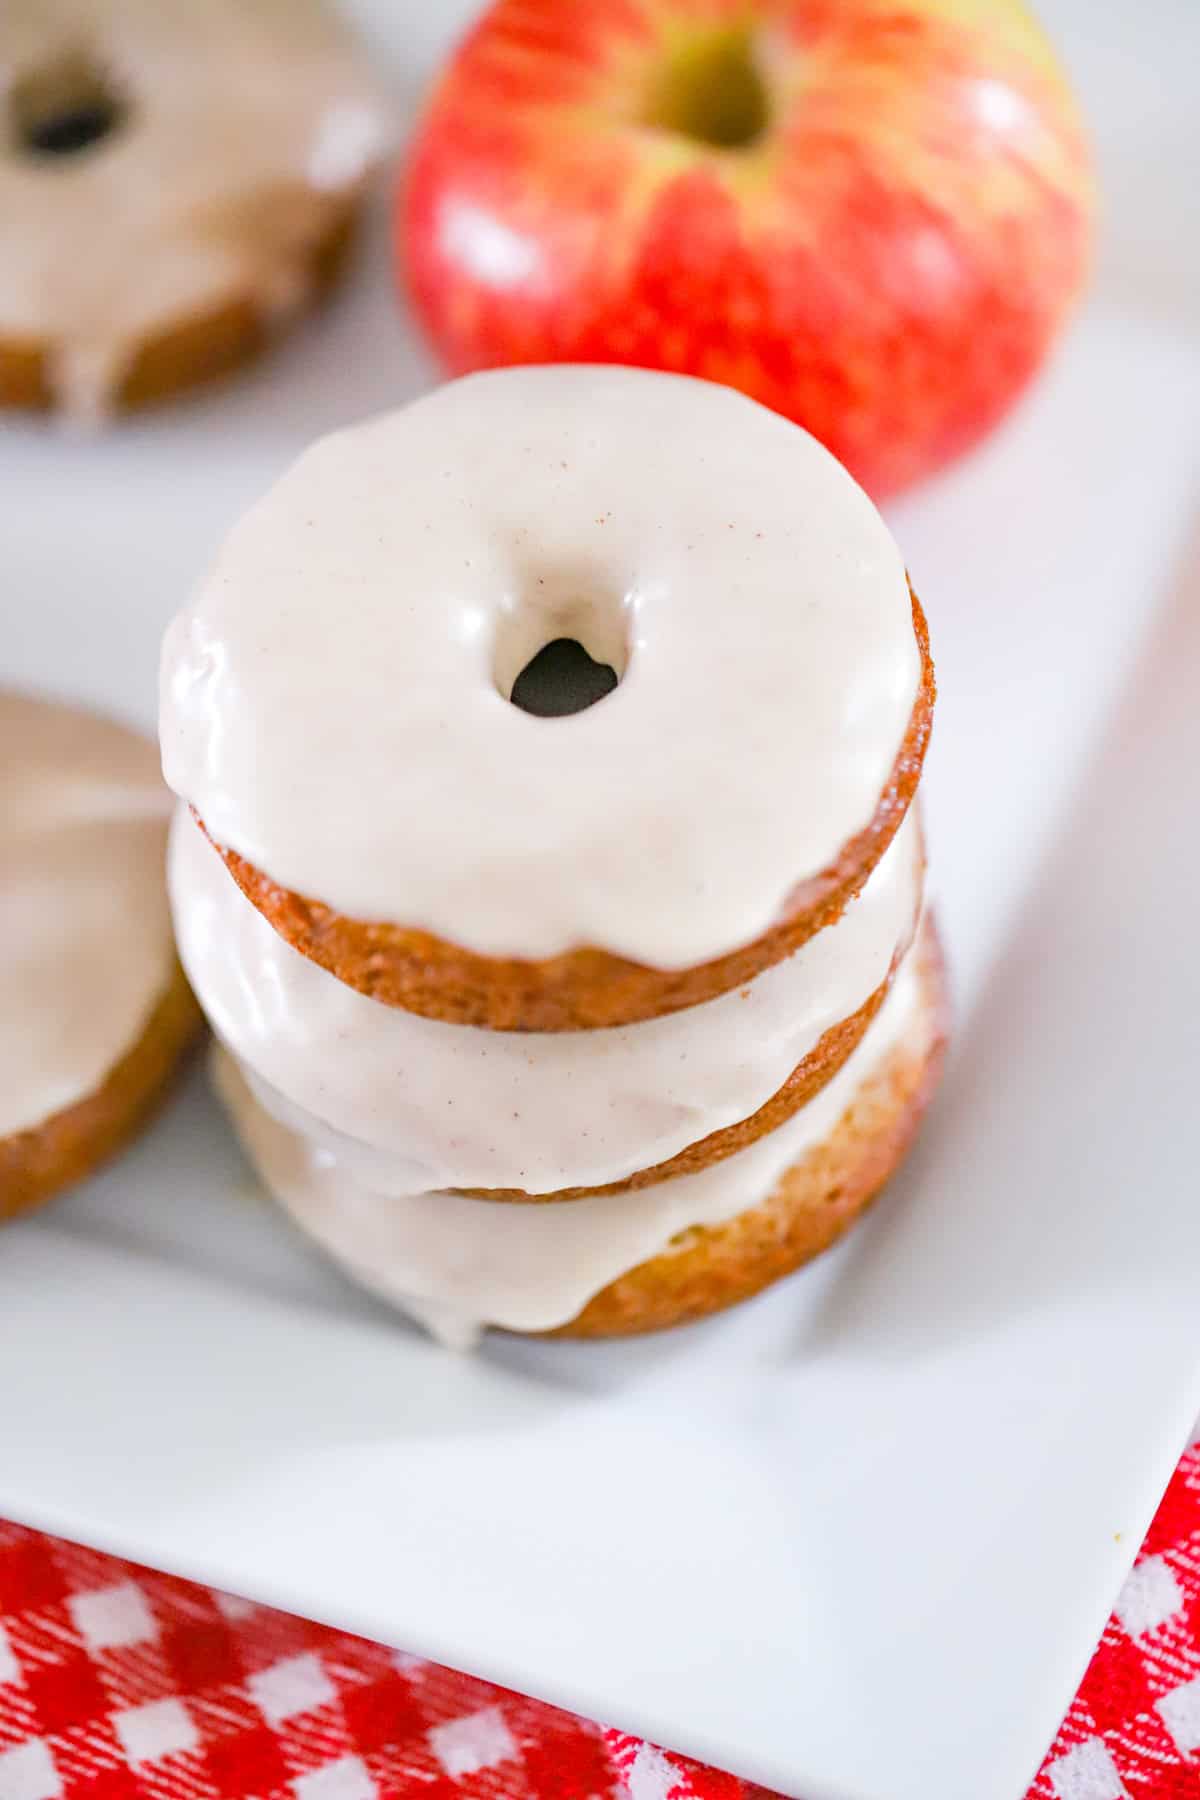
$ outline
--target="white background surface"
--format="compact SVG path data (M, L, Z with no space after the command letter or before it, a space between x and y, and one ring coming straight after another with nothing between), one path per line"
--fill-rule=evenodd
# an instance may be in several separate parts
M1044 382L991 446L892 514L930 618L942 692L929 777L931 851L959 994L957 1055L920 1150L877 1214L824 1263L734 1314L657 1340L605 1347L494 1341L472 1362L439 1353L334 1275L257 1198L199 1077L150 1137L106 1176L0 1240L0 1510L404 1645L647 1734L813 1800L1017 1800L1050 1739L1200 1402L1200 1209L1192 1157L1200 983L1193 939L1199 871L1194 784L1200 761L1200 575L1194 530L1200 471L1200 273L1189 166L1200 12L1129 13L1061 0L1048 8L1096 126L1109 211L1095 298ZM0 425L0 677L102 702L150 725L159 632L228 523L312 434L412 393L431 374L393 303L383 230L336 307L238 385L84 445L24 421ZM362 3L409 93L464 11Z

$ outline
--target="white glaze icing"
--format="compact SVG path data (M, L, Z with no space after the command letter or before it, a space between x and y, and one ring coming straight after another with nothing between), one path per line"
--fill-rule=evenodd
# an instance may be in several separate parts
M716 1165L637 1191L543 1206L507 1205L442 1193L381 1195L346 1170L329 1150L281 1124L258 1105L234 1059L219 1051L215 1068L217 1085L250 1160L286 1211L360 1281L394 1302L450 1346L467 1348L488 1323L526 1332L549 1329L571 1320L608 1282L663 1251L677 1234L693 1226L718 1224L765 1201L784 1172L833 1131L861 1083L904 1038L926 1031L917 954L910 951L880 1012L851 1058L811 1102L775 1131Z
M174 951L163 876L170 803L153 743L115 723L69 708L5 692L0 695L0 1137L35 1127L91 1094L139 1037L170 978Z
M180 954L192 985L218 1035L246 1070L257 1097L274 1115L337 1152L340 1161L381 1193L454 1187L521 1188L533 1193L619 1181L756 1112L781 1086L826 1029L855 1011L885 979L894 957L910 944L920 903L922 860L918 818L912 813L843 919L819 932L789 959L715 1001L623 1028L543 1034L501 1032L436 1022L369 1000L293 950L243 895L185 807L180 808L171 832L169 883Z
M418 927L484 954L545 958L586 943L662 968L683 968L749 943L778 919L797 883L829 866L847 839L870 821L905 734L920 675L902 560L875 509L842 468L805 432L730 390L680 377L623 368L558 367L503 370L449 384L410 407L317 442L234 530L207 581L169 630L164 650L161 723L165 774L213 833L279 882L352 916ZM534 719L504 698L521 667L547 640L572 635L623 675L611 696L570 718Z
M7 0L0 10L0 111L6 118L0 154L0 215L5 225L0 266L0 341L49 345L50 376L62 409L84 421L104 412L142 341L238 298L248 297L268 320L284 316L307 296L309 254L383 153L386 115L362 60L333 11L314 0ZM21 149L19 111L31 83L48 80L69 96L73 81L60 71L80 64L100 72L126 110L110 135L69 156L35 156Z

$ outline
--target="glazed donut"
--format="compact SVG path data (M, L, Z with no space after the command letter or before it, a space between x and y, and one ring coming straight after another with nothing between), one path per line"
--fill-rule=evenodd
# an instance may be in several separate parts
M590 1337L633 1334L685 1323L749 1297L827 1248L873 1199L909 1146L941 1069L946 1040L946 989L936 934L927 926L874 1023L849 1060L810 1103L784 1125L719 1164L629 1195L604 1195L561 1206L492 1206L485 1200L444 1194L384 1195L362 1186L326 1150L281 1123L256 1103L234 1059L221 1052L216 1081L247 1153L287 1212L358 1281L396 1303L450 1346L469 1348L485 1324L521 1332Z
M199 1028L200 1015L174 955L163 868L170 799L161 781L153 744L118 724L66 707L0 692L0 1019L0 1220L26 1209L89 1172L124 1144L150 1114Z
M174 823L167 866L180 956L220 1040L236 1058L256 1099L281 1122L323 1146L350 1172L380 1195L456 1189L510 1201L558 1200L646 1186L721 1160L790 1117L841 1067L865 1033L914 937L922 896L923 859L918 817L912 813L844 916L754 982L700 1006L625 1027L547 1034L500 1032L430 1020L367 999L296 952L243 896L185 808Z
M163 657L162 736L166 779L193 810L248 897L293 946L371 998L445 1021L510 1030L563 1031L630 1024L717 997L784 959L841 914L891 843L919 779L935 694L924 621L891 538L866 496L808 434L726 388L639 369L511 369L455 382L402 411L318 442L234 530L206 583L169 630ZM617 675L616 689L588 709L548 722L510 702L516 682L546 644L571 639Z
M0 12L0 101L5 127L0 156L0 209L5 235L0 277L0 405L61 409L83 421L164 396L236 366L329 282L339 265L367 174L382 154L385 132L381 102L342 26L316 0L7 0Z

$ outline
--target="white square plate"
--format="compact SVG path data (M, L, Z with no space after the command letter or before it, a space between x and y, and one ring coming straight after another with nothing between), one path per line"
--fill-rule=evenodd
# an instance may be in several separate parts
M1200 1209L1193 1158L1200 980L1194 942L1200 874L1194 791L1200 763L1200 581L1186 562L1200 452L1199 280L1186 161L1200 13L1118 19L1125 43L1104 40L1088 0L1062 0L1060 26L1097 126L1111 209L1097 295L1045 382L990 448L894 514L932 623L942 695L929 781L931 848L958 988L957 1056L918 1153L874 1217L821 1264L730 1316L659 1339L607 1347L494 1340L472 1361L438 1351L342 1282L256 1196L199 1076L149 1138L99 1180L0 1238L0 1511L393 1642L646 1734L812 1800L1017 1800L1051 1736L1200 1402ZM430 375L393 305L383 226L336 308L238 385L84 444L18 421L0 427L1 674L152 720L158 635L227 523L314 433L411 393ZM459 14L366 4L406 86L415 84ZM1138 34L1170 46L1178 87L1138 59Z

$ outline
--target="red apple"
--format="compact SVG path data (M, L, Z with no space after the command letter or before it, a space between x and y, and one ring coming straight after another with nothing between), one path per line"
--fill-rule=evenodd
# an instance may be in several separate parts
M733 385L807 426L877 495L918 478L966 448L1001 417L1037 368L1083 280L1092 208L1088 154L1073 101L1044 38L1017 0L498 0L462 42L432 96L412 148L399 202L398 253L421 320L451 372L519 362L615 361L683 371Z

